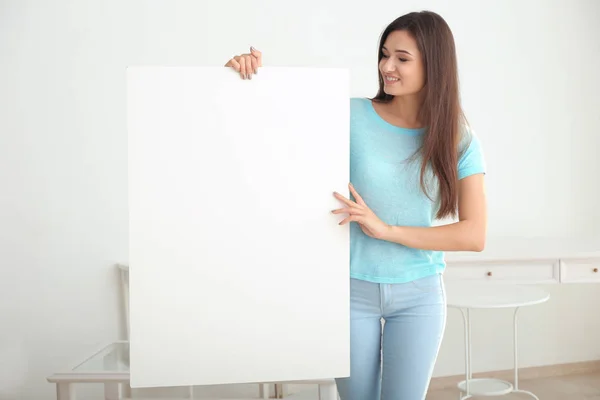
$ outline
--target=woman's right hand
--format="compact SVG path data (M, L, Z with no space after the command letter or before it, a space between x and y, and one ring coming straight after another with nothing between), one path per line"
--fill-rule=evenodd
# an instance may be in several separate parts
M258 73L258 68L262 66L262 53L254 48L255 47L250 47L250 53L240 54L242 55L235 56L226 63L224 67L230 67L239 72L242 79L252 79L252 75Z

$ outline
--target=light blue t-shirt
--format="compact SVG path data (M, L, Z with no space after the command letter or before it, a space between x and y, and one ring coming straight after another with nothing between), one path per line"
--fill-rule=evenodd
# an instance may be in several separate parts
M384 222L391 225L428 227L433 225L438 205L429 199L420 187L420 158L413 157L421 145L425 129L410 129L397 127L383 120L376 112L370 100L365 98L351 98L350 174L351 182L373 212ZM372 238L363 233L359 225L353 222L350 226L350 277L380 283L403 283L442 272L445 267L443 252L414 249L399 244ZM472 132L465 130L461 142L461 151L457 167L459 179L478 173L485 173L485 164L479 140ZM430 180L429 196L435 200L437 196L436 185Z

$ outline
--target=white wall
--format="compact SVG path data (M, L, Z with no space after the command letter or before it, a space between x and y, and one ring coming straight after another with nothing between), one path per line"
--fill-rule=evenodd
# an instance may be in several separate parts
M479 2L475 0L447 1L342 1L188 1L5 1L0 1L0 185L0 342L9 347L21 341L23 350L5 350L3 362L26 360L28 365L19 399L51 399L55 391L44 377L101 342L122 338L116 270L112 264L127 260L127 206L125 104L125 66L132 64L190 65L218 65L252 45L263 51L266 65L346 66L351 68L353 96L372 96L376 89L376 46L381 30L395 17L411 10L429 8L442 14L452 26L457 42L465 108L484 145L489 165L490 236L584 236L598 233L600 213L595 209L600 192L600 163L595 153L600 146L599 91L600 52L596 43L600 33L594 19L600 14L600 6L595 0L547 0ZM526 312L532 330L522 342L536 344L521 356L524 364L535 365L600 358L600 346L590 338L599 332L597 311L600 295L594 286L551 287L552 302ZM510 335L500 327L508 317L478 315L474 328L474 365L477 371L510 367ZM458 315L451 316L436 375L462 373L462 332ZM478 335L487 332L500 342L496 345ZM97 388L91 388L89 396L100 396ZM594 323L595 330L582 326L586 322Z

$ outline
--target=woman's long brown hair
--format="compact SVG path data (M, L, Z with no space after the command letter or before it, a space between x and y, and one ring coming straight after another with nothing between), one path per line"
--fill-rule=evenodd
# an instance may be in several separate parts
M461 125L466 122L460 103L457 59L453 35L449 27L442 17L430 11L421 11L404 15L391 22L381 35L378 53L378 66L383 56L382 48L389 34L395 31L406 31L415 39L422 58L425 71L425 85L423 89L423 101L419 114L419 121L425 125L426 131L420 151L421 161L420 185L422 189L430 199L425 182L427 168L429 167L437 179L439 191L437 218L455 217L457 213L458 195L458 147ZM394 97L385 93L383 78L379 72L379 90L373 101L390 102Z

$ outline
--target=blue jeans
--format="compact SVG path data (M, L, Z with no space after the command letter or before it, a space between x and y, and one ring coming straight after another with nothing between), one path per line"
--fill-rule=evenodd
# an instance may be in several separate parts
M350 338L351 351L350 356L350 377L336 379L340 400L424 400L426 395L446 325L446 297L442 275L435 275L406 283L398 284L381 284L351 279L350 294L351 307Z

